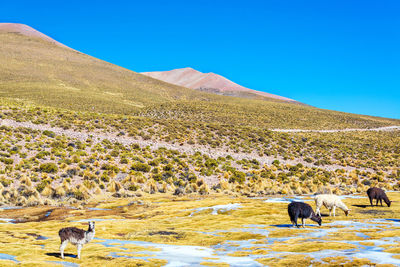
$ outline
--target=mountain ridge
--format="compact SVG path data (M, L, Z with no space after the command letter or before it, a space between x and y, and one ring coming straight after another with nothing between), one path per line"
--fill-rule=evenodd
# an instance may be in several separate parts
M34 37L42 39L49 42L65 48L69 48L69 47L63 44L44 34L25 24L15 23L0 23L0 32L15 33L23 35L30 37Z
M241 94L252 94L258 96L289 102L299 103L298 101L285 97L247 88L235 83L227 78L213 72L203 73L190 67L185 67L187 68L176 69L168 71L142 72L141 74L157 79L174 84L197 90L207 91L219 94L243 97Z
M100 114L127 115L168 124L175 120L196 127L204 127L204 123L229 125L233 128L250 126L262 129L280 128L295 129L369 128L398 125L398 120L332 111L309 106L302 104L261 96L245 90L232 93L228 91L211 94L210 86L203 90L196 90L166 82L138 73L69 48L62 47L37 35L17 34L9 29L0 31L0 62L8 62L0 65L0 102L16 101L35 106L59 108L76 112L87 112ZM206 76L207 81L217 82L212 84L211 88L220 87L218 83L227 81L213 73L203 74L191 68L187 68L179 73L181 80L187 72L198 78L189 80L195 87Z

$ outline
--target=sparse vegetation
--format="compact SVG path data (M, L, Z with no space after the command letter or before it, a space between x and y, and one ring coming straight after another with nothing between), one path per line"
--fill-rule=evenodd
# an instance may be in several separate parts
M252 241L251 246L245 250L237 249L227 256L267 255L270 251L308 253L320 250L319 244L301 236L296 242L270 243L263 234L232 230L245 225L264 224L269 232L267 237L290 237L298 233L273 225L287 223L286 204L270 205L254 197L277 195L328 193L342 194L363 193L371 186L400 191L400 131L375 132L301 133L272 132L273 128L329 129L364 128L400 125L400 121L324 110L303 105L280 102L219 96L175 86L151 79L71 50L13 33L0 33L0 61L9 63L0 65L0 159L0 205L32 207L15 211L0 210L1 216L9 216L50 237L49 242L45 244L30 233L31 229L12 224L2 224L0 251L14 255L28 265L52 264L52 256L36 253L39 245L52 250L58 247L53 236L66 219L87 219L97 215L112 220L124 219L123 224L104 221L99 229L99 237L212 247L228 240ZM107 252L99 249L99 241L88 246L89 265L162 265L167 261L152 258L144 260L115 257L109 253L137 252L137 247L110 248ZM258 262L271 265L316 264L309 255L290 254L272 258L257 258ZM338 243L337 236L357 241L361 237L339 230L333 235L324 237L328 248L336 250L355 249L356 245ZM335 265L371 265L369 260L357 259L350 263L340 257L327 257L318 261ZM397 231L367 229L371 239L397 236ZM213 210L211 205L242 205L240 210ZM355 206L355 219L371 218L376 214L362 213L359 206ZM351 203L360 206L363 200L352 198ZM205 257L203 265L212 265L216 263ZM397 206L390 218L398 218ZM100 204L97 210L84 209ZM395 247L388 246L387 251L397 251ZM41 255L32 260L32 254ZM18 235L10 234L18 229Z

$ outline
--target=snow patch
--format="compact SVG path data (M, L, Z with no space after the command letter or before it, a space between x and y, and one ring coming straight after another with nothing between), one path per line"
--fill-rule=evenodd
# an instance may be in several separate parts
M211 214L214 215L218 215L218 213L225 212L232 210L235 210L243 206L240 205L242 204L236 203L232 204L231 202L231 204L219 205L208 207L203 207L195 209L195 211L190 214L189 217L190 217L199 212L205 210L212 210Z
M118 253L120 252L111 252L108 256L115 257L120 257L140 259L148 260L153 258L166 260L169 262L164 266L171 266L175 267L180 266L196 266L203 262L226 263L232 266L263 266L249 257L236 257L216 254L217 252L212 248L197 246L175 245L154 243L142 241L136 241L112 239L100 239L94 238L101 241L100 243L106 247L121 247L127 244L131 244L144 247L149 247L159 249L159 251L150 251L128 252ZM203 258L213 258L206 260ZM150 255L148 256L142 256L144 255Z
M16 258L16 256L15 256L3 253L0 253L0 260L8 260L16 262L20 262L14 258Z

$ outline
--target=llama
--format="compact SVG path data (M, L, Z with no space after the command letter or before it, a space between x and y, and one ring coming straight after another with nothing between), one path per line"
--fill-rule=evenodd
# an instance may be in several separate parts
M373 199L376 199L376 206L378 206L378 203L380 200L381 206L383 206L382 201L383 200L387 205L389 207L391 206L391 202L384 191L381 189L376 187L372 187L367 190L367 192L370 202L371 206L373 206Z
M293 226L296 225L298 228L297 219L300 218L302 219L302 223L303 229L305 226L305 219L310 219L316 222L321 226L322 222L321 216L316 215L310 205L302 202L291 202L288 206L288 213Z
M315 197L316 209L316 213L321 216L320 209L323 204L328 210L329 208L329 215L330 217L333 210L333 215L335 218L335 213L336 207L337 207L343 210L346 216L348 216L350 209L347 208L347 207L341 200L337 195L331 194L320 194Z
M89 222L89 227L87 231L73 227L62 228L59 232L60 240L61 238L61 243L60 248L61 258L64 259L64 250L69 241L72 244L77 246L77 256L80 260L82 246L87 243L88 243L94 238L95 232L95 222Z

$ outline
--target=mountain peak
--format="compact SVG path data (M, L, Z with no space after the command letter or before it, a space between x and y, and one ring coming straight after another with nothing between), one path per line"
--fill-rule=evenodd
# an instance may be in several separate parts
M176 69L168 71L145 72L141 74L170 83L194 89L213 92L214 93L226 95L248 97L249 93L254 96L271 98L291 102L296 102L296 101L285 97L254 90L241 86L218 74L211 72L207 73L203 73L187 66L186 68Z
M68 47L44 34L25 24L15 23L0 23L0 32L14 33L24 35L30 37L40 38L41 39L55 44L64 47Z

